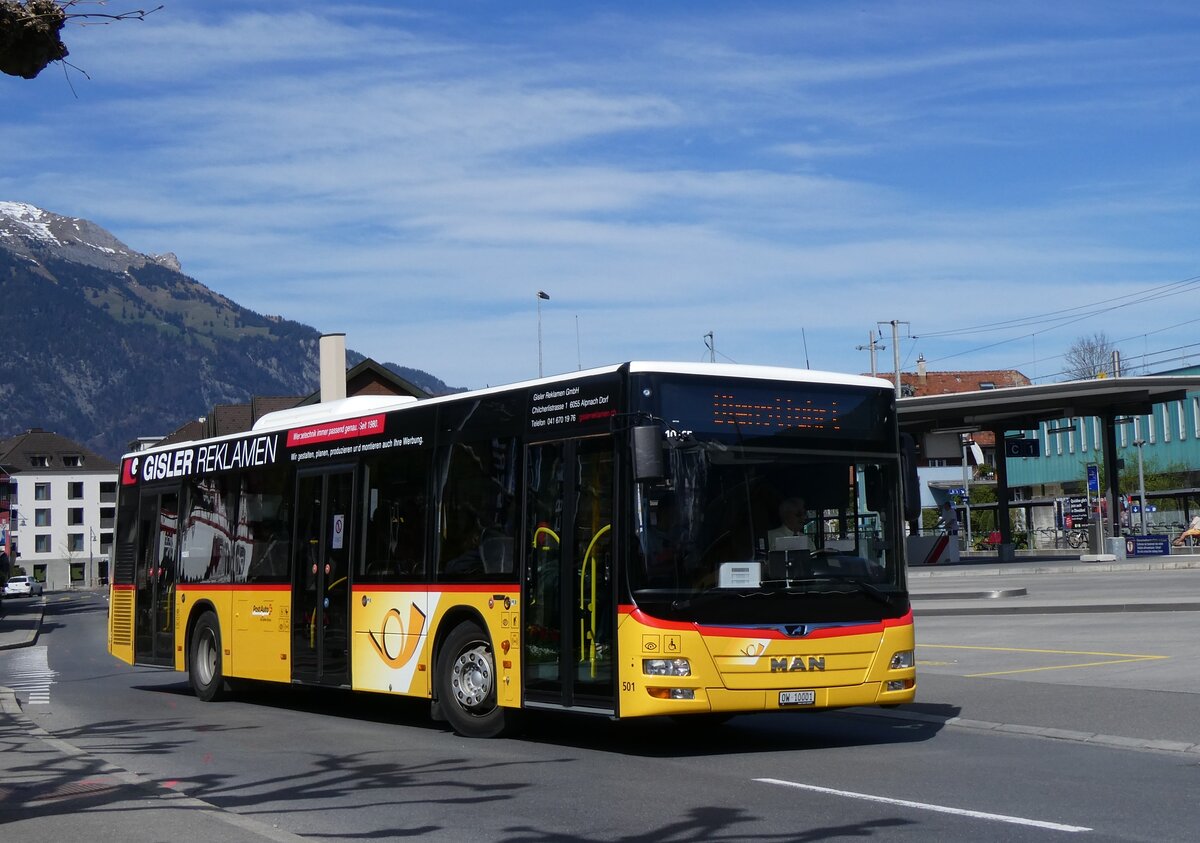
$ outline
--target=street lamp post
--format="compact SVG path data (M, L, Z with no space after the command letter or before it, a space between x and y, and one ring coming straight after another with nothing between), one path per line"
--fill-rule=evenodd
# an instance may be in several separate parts
M1133 445L1137 448L1138 456L1138 468L1140 509L1141 535L1147 535L1146 512L1146 502L1143 457L1143 446L1146 444L1144 440L1139 438L1133 441Z
M539 289L536 294L538 327L538 356L539 378L543 376L542 339L541 306L541 301L550 299L549 294Z
M963 481L963 496L965 527L965 540L964 549L972 550L972 539L970 505L970 470L968 460L968 448L971 443L970 437L966 434L961 434Z

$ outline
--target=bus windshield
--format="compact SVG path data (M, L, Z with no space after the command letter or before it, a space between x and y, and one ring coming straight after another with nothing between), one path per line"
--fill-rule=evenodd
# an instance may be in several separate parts
M822 428L812 436L801 430L763 431L751 439L717 429L667 417L662 477L638 484L633 516L636 540L628 580L633 601L652 615L679 620L732 623L796 618L796 598L811 597L813 605L828 604L831 617L861 614L883 617L908 610L903 588L902 520L899 496L899 463L894 453L883 453L882 442Z

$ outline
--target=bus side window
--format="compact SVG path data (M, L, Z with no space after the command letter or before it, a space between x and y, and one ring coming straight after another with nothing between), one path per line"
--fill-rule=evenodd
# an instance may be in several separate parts
M413 450L386 454L367 461L366 540L358 574L367 581L410 580L424 578L426 570L427 493L430 463L430 450Z
M234 582L267 583L285 582L289 581L291 532L290 501L286 471L283 467L277 467L265 472L247 473L242 483L238 512L237 549L235 553Z
M513 542L516 532L519 469L516 438L491 438L486 440L456 443L451 449L442 496L439 522L440 544L438 571L440 579L451 580L513 576Z

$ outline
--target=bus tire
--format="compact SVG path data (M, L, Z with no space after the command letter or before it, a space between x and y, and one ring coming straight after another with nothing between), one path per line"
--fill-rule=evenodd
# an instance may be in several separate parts
M188 665L189 679L195 695L201 700L207 702L219 700L227 695L228 686L223 675L223 667L220 628L215 614L206 610L199 618L193 630L190 642Z
M435 680L440 710L455 732L465 737L479 738L496 737L511 734L517 727L518 710L505 708L497 705L497 678L494 652L487 634L478 624L469 621L458 624L449 634L440 649Z

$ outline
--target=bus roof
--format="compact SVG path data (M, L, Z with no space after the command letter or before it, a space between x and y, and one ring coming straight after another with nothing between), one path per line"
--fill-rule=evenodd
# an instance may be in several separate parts
M410 406L442 403L455 400L571 381L581 378L613 373L626 369L633 373L654 373L707 376L721 378L739 378L853 386L876 389L890 390L894 388L892 383L881 378L809 369L726 363L646 361L631 361L625 363L587 369L423 399L406 396L363 395L267 413L258 419L250 430L258 432L280 430L303 425L311 425L364 414L387 412ZM168 445L154 446L125 456L179 448L188 443L174 442ZM239 432L197 441L218 441L243 437L250 431Z

